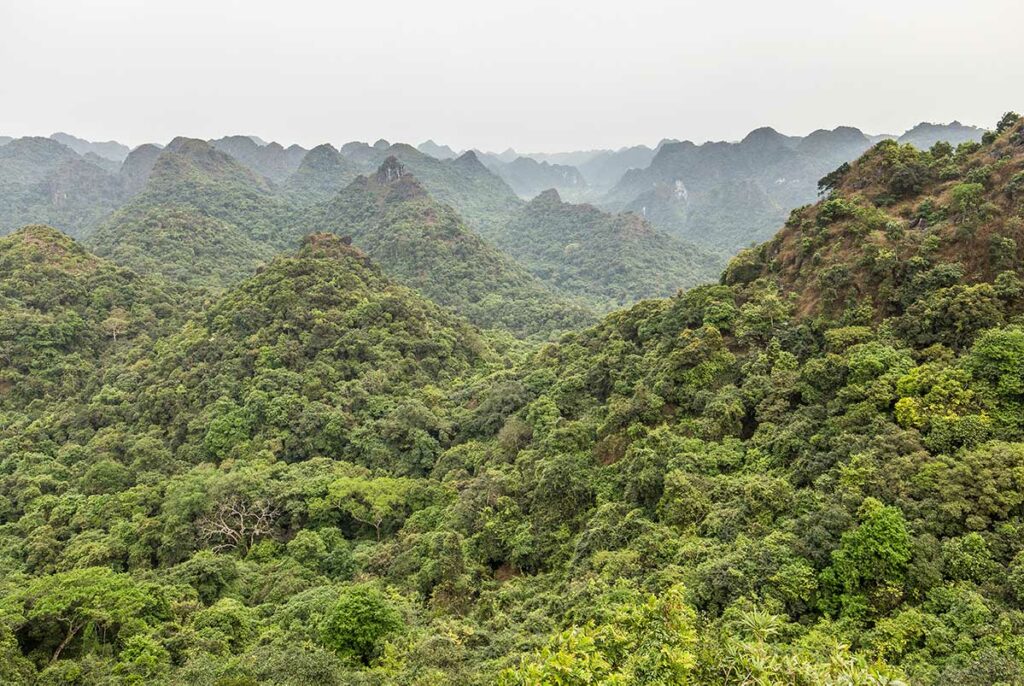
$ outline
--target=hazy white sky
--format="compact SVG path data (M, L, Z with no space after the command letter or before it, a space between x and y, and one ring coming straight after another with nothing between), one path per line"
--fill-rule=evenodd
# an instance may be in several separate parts
M206 138L246 132L287 144L386 139L417 143L429 137L457 148L559 150L653 143L662 138L737 139L756 126L769 125L789 134L849 123L870 132L898 132L921 120L992 124L1005 109L1024 109L1024 0L617 0L357 0L0 0L0 135L46 135L60 129L92 139L116 138L132 145L184 135Z

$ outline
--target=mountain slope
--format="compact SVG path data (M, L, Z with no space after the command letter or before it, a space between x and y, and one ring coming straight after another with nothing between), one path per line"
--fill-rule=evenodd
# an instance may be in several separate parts
M716 279L720 261L717 257L655 230L638 216L631 214L609 215L589 205L575 205L562 202L557 192L551 190L543 192L517 213L505 228L491 237L496 246L513 257L544 282L567 294L577 295L599 311L606 311L646 298L670 296L678 290Z
M291 144L287 149L278 143L261 144L249 136L236 135L208 141L214 148L227 154L252 171L273 182L280 183L296 171L307 152L303 147Z
M824 182L829 197L796 212L775 241L736 258L720 283L637 304L551 342L509 347L496 356L464 320L393 283L342 238L320 234L216 299L183 326L144 345L109 341L86 383L0 410L0 608L1 674L11 683L366 684L729 686L740 684L987 686L1024 682L1024 325L1024 269L1017 238L1024 215L1024 123L1010 115L979 145L921 151L886 141ZM40 238L46 247L15 263L35 271L51 252L62 276L50 282L0 269L0 291L25 311L55 303L66 277L89 322L113 293L77 280L99 261ZM391 162L376 190L399 203L418 202L422 192ZM29 354L79 326L73 317L13 339ZM376 195L355 209L379 214Z
M52 225L72 235L82 235L120 204L124 195L117 176L82 157L61 143L45 138L20 138L0 147L0 233L5 233L27 224L42 222Z
M34 225L22 228L0 241L0 408L23 406L38 400L53 401L80 392L105 354L135 338L166 333L176 317L181 297L164 284L144 280L133 273L86 252L78 243L50 226Z
M629 169L642 169L648 167L657 151L642 145L612 151L603 151L579 165L578 168L589 185L601 190L611 189L623 176Z
M93 142L64 133L59 132L51 135L50 138L68 147L84 157L91 153L103 159L120 163L126 158L130 151L128 147L115 141Z
M441 160L429 156L408 145L398 143L391 145L384 141L380 141L372 147L361 143L348 143L342 147L341 153L361 167L364 173L372 173L389 157L395 157L413 174L430 194L440 202L451 206L477 231L487 231L496 229L523 203L507 184L483 165L473 152L467 152L455 159Z
M873 140L852 126L816 131L805 137L786 136L766 127L753 131L738 143L712 142L696 145L688 141L663 144L647 168L628 171L602 201L602 206L633 211L645 216L657 227L691 242L730 255L739 249L769 238L791 209L816 200L816 181L843 163L855 159L872 145ZM980 139L980 130L954 123L949 125L920 125L907 132L901 140L912 141L925 149L941 138L951 138L956 143L971 139Z
M454 159L460 155L447 145L440 145L432 140L427 140L417 146L417 150L427 155L441 160L448 159Z
M418 290L435 302L461 313L478 326L489 328L505 328L521 336L545 335L579 326L591 321L591 315L582 308L559 298L509 258L486 243L468 229L453 209L434 200L396 157L386 159L373 177L361 176L322 207L305 226L348 236L399 281Z
M909 312L918 325L932 307L981 307L974 313L981 316L986 302L999 298L999 289L1012 288L1024 245L1024 226L1020 214L1024 183L1024 137L1005 122L1006 131L989 145L935 146L929 153L889 140L878 144L857 161L825 179L828 201L795 211L782 231L771 241L736 258L729 271L729 282L740 283L771 274L796 298L798 311L838 316L844 310L870 303L877 317L899 316ZM938 287L950 301L921 299ZM973 287L983 282L996 283L997 291ZM965 337L983 325L965 323ZM981 297L974 305L959 299Z
M353 181L363 167L342 154L329 144L322 144L311 149L304 157L296 171L285 181L284 188L300 202L314 202L326 200Z
M293 208L273 193L267 181L203 141L177 138L159 153L143 188L131 201L112 216L88 238L88 246L100 255L116 259L144 274L156 274L192 285L223 287L250 273L275 252L290 245L293 238L279 230Z
M152 144L144 144L132 150L125 159L120 168L119 174L125 193L129 197L133 196L144 188L161 153L161 148Z

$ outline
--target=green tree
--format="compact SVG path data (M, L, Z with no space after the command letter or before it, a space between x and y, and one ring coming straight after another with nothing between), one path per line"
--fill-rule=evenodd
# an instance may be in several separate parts
M342 656L353 657L367 664L379 653L383 641L389 636L402 630L405 625L402 616L385 593L373 585L361 584L343 588L336 601L327 611L320 625L320 638L323 644Z
M148 588L138 583L126 574L118 574L107 568L90 567L39 578L30 583L22 594L25 619L32 623L53 623L61 628L62 633L52 654L51 662L55 662L66 648L85 627L92 626L116 637L119 628L125 624L162 616L164 609L162 601Z
M413 508L412 495L421 489L415 479L396 477L383 477L368 479L356 477L342 477L331 484L326 502L329 507L338 508L356 521L373 527L378 542L387 528L399 524L402 520Z
M838 584L841 595L839 601L844 610L856 613L863 611L867 602L877 610L886 609L902 597L905 575L912 556L912 542L903 514L898 508L884 505L874 498L866 498L860 509L860 524L842 535L839 548L832 553L832 565L825 573L825 585Z

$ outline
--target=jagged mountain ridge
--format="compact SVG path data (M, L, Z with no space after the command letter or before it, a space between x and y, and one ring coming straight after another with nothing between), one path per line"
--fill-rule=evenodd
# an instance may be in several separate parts
M126 158L130 151L129 147L116 141L93 142L62 132L51 134L51 139L63 144L83 156L93 154L99 157L119 164Z
M58 227L73 235L82 235L97 221L108 214L122 202L123 191L117 176L101 166L88 160L61 143L48 138L31 137L15 139L0 148L0 233L6 233L26 224L44 222Z
M435 200L398 158L393 156L387 158L373 175L359 177L330 200L317 208L302 226L349 237L398 280L418 290L434 301L464 315L472 322L484 328L504 328L522 336L547 335L592 321L592 316L582 307L557 296L510 258L489 245L466 226L454 209Z
M688 141L664 144L646 169L629 170L601 202L601 206L638 212L666 231L728 255L742 247L766 239L791 209L815 200L817 180L842 163L856 158L873 144L872 139L853 127L816 131L804 138L785 136L770 128L764 127L751 132L739 143L713 142L697 145ZM938 137L951 132L954 138L964 134L958 123L944 127L926 127L916 139L920 143L935 142L923 134ZM973 135L980 139L980 130L974 130Z

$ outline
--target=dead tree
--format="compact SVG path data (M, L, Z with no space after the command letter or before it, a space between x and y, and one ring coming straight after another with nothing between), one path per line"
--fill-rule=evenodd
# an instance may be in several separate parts
M204 539L214 551L238 550L244 553L260 538L270 533L279 514L278 510L271 504L263 500L248 501L242 498L234 498L217 505L214 511L198 522L199 531Z

